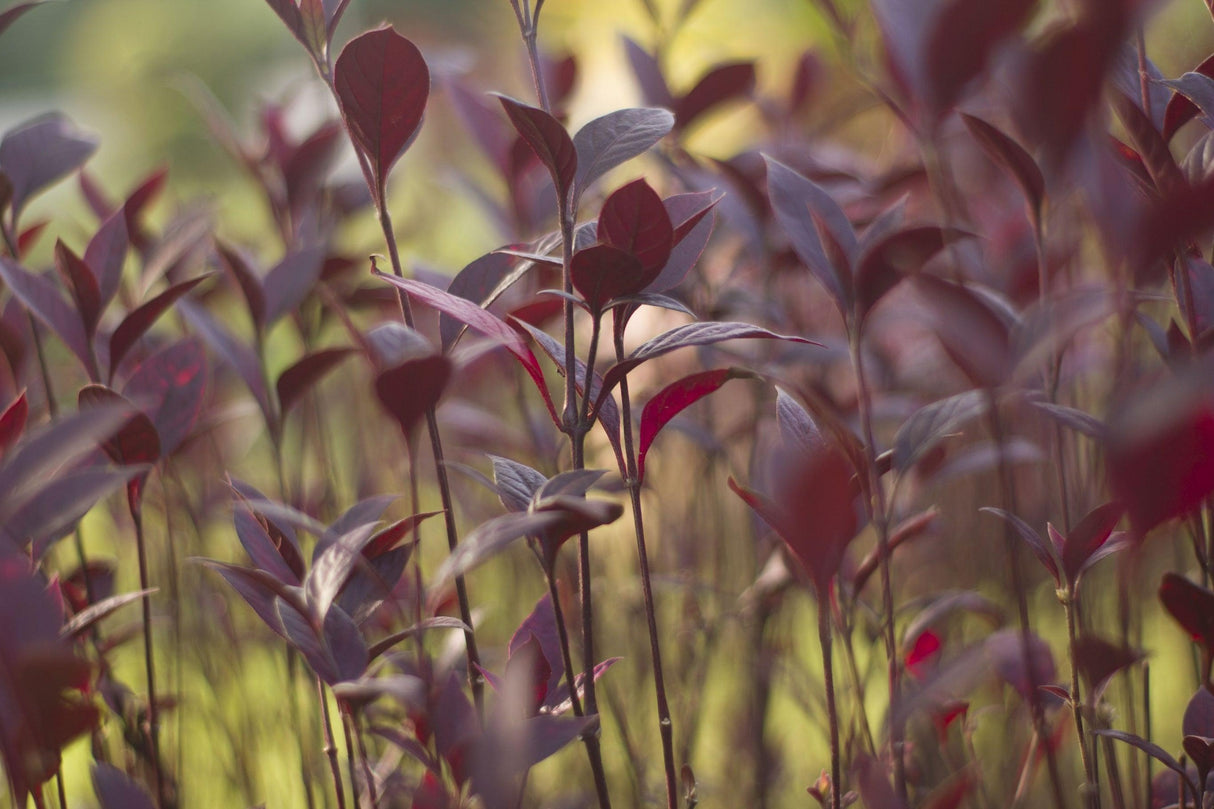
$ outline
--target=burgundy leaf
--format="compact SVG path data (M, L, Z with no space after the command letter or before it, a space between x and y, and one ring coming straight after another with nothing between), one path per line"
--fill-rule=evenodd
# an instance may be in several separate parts
M274 423L273 409L262 373L260 361L251 349L239 341L223 328L201 307L188 300L182 300L177 306L187 320L201 335L208 344L238 375L248 388L268 423Z
M1206 687L1199 687L1191 698L1185 710L1182 722L1182 731L1185 736L1214 737L1214 695Z
M1016 515L1002 509L991 507L985 507L980 510L997 516L1009 523L1020 538L1024 540L1043 567L1049 572L1056 582L1057 586L1061 587L1064 579L1059 567L1059 561L1056 557L1057 550L1042 539L1039 533Z
M1112 103L1133 145L1139 154L1155 188L1165 191L1176 189L1186 184L1184 178L1164 139L1143 110L1136 99L1121 92L1112 92ZM1211 90L1214 91L1214 80L1205 79L1211 82Z
M216 248L223 263L232 274L244 298L252 320L256 328L261 329L266 325L266 297L259 274L254 268L252 259L238 249L221 242L217 242Z
M125 411L129 414L126 421L117 432L102 444L102 450L118 465L154 464L161 457L159 437L155 427L146 414L136 408L129 400L104 385L90 383L78 391L78 405L82 411L88 408L108 405Z
M998 387L1008 379L1012 365L1011 337L1009 327L989 302L970 287L962 286L925 273L915 277L915 284L921 292L937 335L944 349L967 377L977 386L988 388Z
M506 323L478 305L417 280L399 278L374 270L374 275L402 289L412 297L466 324L474 330L502 344L521 364L538 388L554 421L558 420L554 406L548 393L543 374L534 355L517 332Z
M1205 647L1207 657L1214 648L1214 592L1193 583L1179 575L1169 572L1164 575L1159 590L1159 597L1165 608L1194 641Z
M430 78L428 67L416 46L389 26L364 33L350 41L337 59L334 69L334 84L351 136L368 161L376 197L382 203L386 178L392 166L411 141L419 127L429 94Z
M688 127L698 118L713 107L732 100L749 97L753 93L755 84L755 71L754 62L747 61L720 65L712 69L699 80L693 88L675 102L673 109L676 120L676 127L682 130Z
M828 291L841 312L846 313L851 310L853 294L850 275L840 273L828 257L810 212L818 216L848 258L849 264L854 263L857 240L851 224L841 209L823 189L785 165L766 156L768 193L777 220L799 258L815 277Z
M538 601L532 611L513 633L508 645L508 658L513 657L517 649L532 639L537 643L543 657L549 664L548 678L545 683L546 704L551 705L564 675L564 667L559 634L555 614L549 594L545 594Z
M351 530L329 545L316 560L308 572L303 584L304 594L314 626L321 626L325 623L331 605L357 565L363 557L362 551L375 535L375 524L367 524Z
M1074 663L1086 680L1093 692L1098 694L1114 675L1143 659L1143 653L1126 647L1116 645L1093 635L1080 635L1075 642L1075 654Z
M724 198L724 194L714 190L700 192L693 192L673 195L662 200L666 212L674 227L674 241L677 247Z
M91 368L93 362L87 337L81 320L60 295L52 283L42 276L33 274L6 257L0 255L0 277L24 306L50 328L76 356L86 368Z
M966 85L983 72L997 46L1016 32L1028 19L1036 5L1035 0L947 0L936 13L925 41L925 77L928 103L938 116L947 112L961 96Z
M28 402L26 393L24 390L10 403L0 415L0 458L1 460L23 433L28 415Z
M75 302L86 337L91 340L96 330L101 310L100 292L94 272L59 239L55 246L55 260L56 266Z
M629 108L615 111L590 121L574 135L573 141L577 154L577 171L575 183L575 195L579 195L597 179L610 170L647 151L672 130L675 118L668 110L652 108Z
M180 298L189 292L209 276L200 276L173 285L126 315L112 334L109 341L109 375L111 379L130 349L163 314Z
M920 226L898 231L870 245L858 258L854 280L856 303L858 317L863 320L880 299L903 279L918 272L924 264L939 252L956 236L958 232L935 226Z
M570 267L570 274L574 287L582 295L592 312L600 313L609 301L619 297L640 292L655 277L632 254L609 244L596 244L574 253Z
M643 482L646 455L653 441L664 426L681 411L718 389L731 379L750 378L755 374L740 368L726 368L692 374L666 386L647 402L642 412L637 453L637 476L639 482Z
M304 36L302 17L297 0L267 0L268 4L287 27L294 37L310 51L310 47Z
M399 542L425 520L443 513L439 511L417 513L397 521L386 527L376 532L364 550L364 556L372 559L396 549Z
M407 361L378 374L375 381L376 392L382 404L397 421L406 437L411 439L415 427L425 414L436 406L450 378L453 368L451 361L441 354Z
M991 160L1001 166L1016 182L1024 194L1034 221L1039 223L1045 195L1045 182L1041 170L1028 152L1008 136L990 124L976 117L963 114L962 119L973 136Z
M1017 629L1004 629L991 634L983 645L984 653L990 661L994 670L1002 680L1019 693L1026 701L1031 699L1031 694L1041 685L1049 684L1054 678L1056 671L1049 645L1038 635Z
M35 561L41 560L53 542L57 541L69 532L98 501L121 488L143 470L138 468L116 470L100 466L86 468L60 475L42 486L11 513L6 513L0 528L0 534L6 534L19 545L23 545L25 540L33 540L32 556Z
M1095 729L1091 731L1096 735L1112 738L1126 743L1140 750L1163 764L1169 769L1181 775L1191 789L1196 795L1197 791L1184 768L1176 759L1160 746L1128 732L1110 729Z
M578 154L564 126L550 114L541 109L529 106L506 96L497 96L516 130L548 170L562 199L567 195L578 171Z
M249 568L208 559L195 559L201 564L216 571L249 605L263 622L276 633L285 637L285 632L278 614L276 602L291 603L297 610L306 610L299 588L286 584L264 570Z
M11 200L12 220L16 222L27 201L44 189L82 166L98 147L97 138L80 132L62 113L52 112L33 119L7 132L0 141L0 169L8 178L12 185Z
M298 552L286 537L280 533L275 537L271 537L267 524L257 517L246 502L239 501L234 504L233 521L238 539L255 566L269 574L285 584L299 585L303 572L303 564Z
M1187 97L1178 91L1173 93L1165 109L1164 120L1161 134L1166 141L1170 141L1177 131L1200 112L1198 107ZM1214 79L1214 53L1204 60L1191 72Z
M95 274L99 291L101 307L104 308L115 296L119 288L128 246L128 236L125 215L120 211L112 214L104 221L88 244L84 257L84 262Z
M267 328L279 318L295 309L305 298L319 279L325 256L324 248L312 247L290 253L269 271L262 282L265 302L264 322Z
M645 273L656 276L669 259L674 242L674 229L662 200L642 177L618 189L610 195L604 203L597 224L597 234L599 241L625 251L637 259Z
M528 635L527 640L516 644L512 643L503 678L508 681L513 677L520 678L527 688L530 703L524 707L526 716L534 716L545 703L552 667L544 652L538 639L533 635Z
M355 351L350 348L339 347L318 350L305 355L282 372L276 382L276 391L279 403L279 411L284 417L299 400L304 395L327 374Z
M1203 115L1207 122L1214 122L1214 78L1201 72L1189 72L1174 80L1163 80L1161 84L1184 96L1196 107L1196 111Z
M175 451L192 432L204 403L206 387L206 359L202 344L196 339L186 339L159 351L138 366L122 391L127 397L139 403L154 425L159 436L161 457L166 457Z
M714 195L710 205L694 213L675 227L675 244L665 265L657 276L646 288L646 292L659 293L672 289L681 284L690 270L699 260L705 249L712 234L715 222L711 214L720 197ZM681 204L670 205L672 197L664 201L673 222L677 221L676 216L680 214Z
M1062 552L1063 569L1067 578L1073 585L1078 579L1093 557L1106 543L1126 510L1120 503L1110 502L1098 507L1087 514L1068 534Z

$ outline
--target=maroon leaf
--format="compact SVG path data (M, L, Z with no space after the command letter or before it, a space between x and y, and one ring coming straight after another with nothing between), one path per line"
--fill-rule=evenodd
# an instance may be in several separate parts
M863 753L858 755L854 766L861 799L867 809L905 809L905 804L898 796L890 782L885 768L872 756ZM842 785L834 784L831 789L842 789Z
M969 288L926 274L916 276L915 283L922 292L938 337L944 349L967 377L978 387L996 388L1007 380L1012 366L1011 338L1009 326L987 300Z
M87 408L109 405L116 408L125 410L128 414L127 420L114 435L102 443L102 448L114 463L121 465L153 464L161 457L159 436L151 420L123 396L103 385L91 384L83 387L78 393L78 405L82 411Z
M578 170L578 155L573 142L563 125L550 114L541 109L529 106L509 97L498 95L499 100L516 130L548 170L562 199L568 194Z
M985 507L980 510L997 516L1009 523L1016 532L1028 545L1033 554L1054 579L1057 586L1061 587L1063 583L1063 575L1059 567L1059 561L1056 557L1058 550L1043 540L1038 532L1016 515L1002 509L991 507Z
M84 262L95 274L99 291L101 307L104 308L115 296L120 286L122 271L128 247L128 236L125 217L122 212L115 212L105 219L89 243L84 256Z
M294 37L310 51L310 47L304 35L302 17L297 0L267 0L268 4L287 27Z
M1098 507L1087 514L1068 534L1062 550L1062 565L1067 578L1073 585L1106 543L1126 509L1119 503L1111 502Z
M622 296L638 293L654 278L635 257L626 251L608 244L595 244L574 254L570 267L570 275L574 286L582 295L592 312L600 313L609 301Z
M925 41L925 74L927 102L937 116L946 113L961 96L965 86L984 71L993 52L1001 41L1013 35L1028 19L1037 3L1033 0L947 0L936 13Z
M132 346L138 341L163 313L167 311L176 301L190 291L209 276L200 276L173 285L155 297L144 303L126 315L110 337L109 344L109 378L111 379Z
M1193 583L1179 575L1169 572L1164 575L1159 590L1159 597L1166 609L1194 641L1205 647L1207 656L1214 647L1214 592Z
M1214 489L1214 400L1203 391L1201 381L1183 379L1174 383L1156 386L1139 397L1110 420L1106 457L1106 469L1112 493L1127 511L1135 537L1140 540L1155 526L1188 513L1199 506Z
M116 470L104 467L88 467L61 475L45 484L10 514L5 515L0 530L21 545L27 540L33 540L32 555L35 561L41 560L53 543L69 533L76 524L97 502L130 482L133 477L143 472L140 468Z
M422 522L444 512L438 511L415 514L397 521L386 527L376 532L364 550L364 554L367 558L372 559L396 549L402 539L417 528Z
M430 90L430 74L424 59L416 46L389 26L364 33L350 41L337 59L334 69L334 84L351 136L368 161L376 197L382 203L386 177L392 166L411 141L420 125Z
M12 184L11 201L12 218L15 223L26 202L45 188L82 166L97 148L98 143L95 137L81 133L62 113L54 112L33 119L7 132L0 141L0 169Z
M397 421L406 437L411 439L415 426L427 412L436 406L450 378L453 368L451 361L441 354L406 361L378 374L375 381L376 392L382 404Z
M922 266L940 251L959 233L935 226L920 226L898 231L872 244L858 258L854 280L856 303L858 317L863 320L880 299L903 279L918 272Z
M692 374L666 386L647 402L642 412L637 453L637 476L639 482L643 482L646 455L653 441L664 426L681 411L718 389L731 379L752 378L754 374L741 368L726 368Z
M674 241L674 229L662 200L642 177L618 189L610 195L604 203L597 224L597 234L599 241L625 251L637 259L645 273L656 276L669 259Z
M257 517L246 502L239 500L234 504L233 521L238 539L255 566L286 584L299 585L303 573L303 563L298 551L287 537L279 532L272 537L267 524Z
M1166 105L1162 130L1162 137L1169 142L1179 129L1199 113L1198 107L1187 97L1179 92L1174 92ZM1191 72L1214 79L1214 54L1204 60Z
M829 259L810 212L819 218L852 264L857 246L857 240L851 224L841 209L823 189L785 165L766 156L768 193L777 220L799 258L815 277L827 290L842 313L850 313L853 297L851 278L849 274L841 272Z
M87 338L91 340L96 330L101 310L100 292L93 271L59 239L55 246L55 264L73 298Z
M577 170L575 184L575 198L606 172L645 152L672 130L675 120L673 114L664 109L644 108L633 108L614 111L589 122L574 135L573 141L577 154Z
M477 258L457 273L447 288L448 293L468 300L479 305L486 305L487 300L503 283L515 267L516 259L511 255L495 251ZM465 327L463 323L443 313L440 318L440 332L443 351L449 351Z
M268 272L261 285L264 295L264 323L267 328L284 315L294 310L305 298L315 285L320 276L325 256L324 248L312 247L290 253Z
M216 248L223 263L233 275L245 301L254 325L260 330L266 325L266 300L262 282L250 259L239 250L222 242L217 242Z
M304 394L346 358L354 353L354 349L340 347L319 350L305 355L282 372L276 381L276 391L279 403L279 411L284 417Z
M755 84L755 71L754 62L746 61L721 65L712 69L699 80L693 88L675 102L673 109L675 115L677 128L686 129L698 118L713 107L735 99L746 98L753 92Z
M206 386L206 359L202 344L196 339L186 339L159 351L138 366L122 391L128 398L137 402L152 421L159 436L161 457L166 457L176 450L191 433L202 409Z
M1214 737L1214 695L1206 687L1199 687L1191 698L1185 710L1182 722L1182 731L1185 736Z
M13 445L22 436L28 415L28 404L26 392L22 391L0 414L0 460Z
M1124 646L1118 646L1093 635L1082 635L1075 640L1074 663L1086 680L1092 692L1098 695L1110 679L1116 674L1143 659L1144 654Z
M251 349L236 339L224 329L202 308L187 300L183 300L177 306L187 320L201 335L208 344L238 375L248 388L269 424L274 424L274 414L258 358Z
M427 284L411 279L402 279L374 270L374 275L402 289L412 297L466 324L474 330L502 344L521 364L538 388L554 421L559 421L545 382L543 374L534 355L517 332L506 323L478 305Z
M52 283L42 276L33 274L8 258L0 256L0 276L25 307L51 329L76 356L86 368L91 368L92 358L87 337L81 320L60 295Z
M1008 136L990 124L976 117L964 114L960 117L989 158L1007 171L1020 187L1026 198L1034 223L1039 222L1045 195L1045 182L1041 170L1028 152Z

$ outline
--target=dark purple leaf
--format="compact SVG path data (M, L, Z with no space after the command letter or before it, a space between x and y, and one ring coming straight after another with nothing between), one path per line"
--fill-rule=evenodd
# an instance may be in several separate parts
M234 509L233 520L238 539L255 566L285 583L296 586L300 584L303 569L298 550L283 535L279 534L277 543L265 525L244 502L237 502ZM284 552L283 543L289 546Z
M369 660L369 652L361 631L356 623L339 604L335 604L327 611L324 623L324 642L335 664L337 679L340 683L357 680L365 674ZM413 681L418 678L408 678Z
M691 217L675 227L675 245L665 265L652 283L646 288L647 292L660 293L674 288L681 284L692 267L698 262L706 247L713 231L715 220L711 214L714 207L709 207ZM668 203L666 212L671 213L672 207ZM677 221L672 214L671 221Z
M628 59L645 103L654 107L672 108L674 104L674 99L664 78L659 62L630 37L622 36Z
M990 159L1007 171L1020 187L1025 196L1034 222L1039 222L1045 195L1045 182L1041 170L1028 152L1008 136L987 122L973 116L962 114L961 119Z
M603 204L597 224L597 234L599 241L625 251L637 259L645 273L656 276L669 259L674 242L674 229L662 200L642 177L622 187L611 194Z
M465 631L471 631L463 622L456 618L445 616L439 616L426 619L417 624L395 633L378 641L370 646L368 651L369 659L373 661L397 643L406 639L437 628L453 629Z
M615 298L640 292L655 277L632 254L608 244L595 244L574 254L571 262L570 273L574 287L582 295L592 312L601 312L607 303Z
M102 809L153 809L156 805L148 794L138 785L119 770L108 764L94 761L91 766L93 785Z
M935 14L924 44L926 93L928 104L938 116L944 115L959 100L966 85L983 73L996 47L1015 33L1029 18L1036 4L1034 0L947 0Z
M1010 328L988 298L975 291L973 287L960 285L926 274L919 274L914 281L928 310L929 316L943 348L971 382L980 387L994 388L1006 382L1012 367L1012 356Z
M96 330L101 310L100 294L93 271L59 239L55 246L55 264L75 303L87 339L91 340Z
M868 246L858 258L854 273L855 297L858 317L863 320L881 298L906 277L916 274L926 263L946 246L959 232L934 226L920 226L898 231Z
M544 707L548 713L555 715L561 715L569 712L572 708L572 700L569 695L567 680L563 678L563 663L560 668L562 678L555 688L549 691ZM613 657L602 661L595 665L592 674L593 681L597 682L603 674L623 658ZM584 696L585 688L585 672L578 672L574 679L576 690L580 700Z
M1084 569L1088 567L1093 556L1097 554L1106 543L1125 511L1120 503L1112 502L1098 507L1089 512L1068 534L1062 552L1063 569L1068 580L1073 584L1077 581Z
M351 136L368 161L376 197L382 203L387 174L411 141L419 127L429 94L430 78L428 67L416 46L389 26L364 33L350 41L337 59L334 69L334 84Z
M117 432L101 445L104 452L115 464L129 466L154 464L161 458L159 435L151 419L121 395L102 385L90 384L78 391L78 405L82 411L89 408L110 406L119 409L123 409L130 415ZM146 472L135 476L128 484L128 501L133 511L137 511L141 502L143 484L146 479Z
M318 678L330 687L341 679L333 655L318 633L306 613L301 612L283 599L279 598L274 603L276 614L284 636L293 648L300 653Z
M433 355L408 361L379 373L375 380L376 393L382 404L396 420L407 438L411 438L416 425L427 412L435 408L450 378L453 368L451 361L443 355Z
M268 273L262 282L265 311L264 323L267 328L279 318L292 311L303 301L319 279L325 256L324 248L312 247L290 253Z
M647 151L674 128L674 115L667 110L652 108L629 108L615 111L590 121L574 135L573 141L577 154L577 172L575 184L575 198L606 172Z
M1174 92L1166 105L1161 133L1165 141L1170 141L1177 131L1186 123L1196 116L1200 111L1196 105L1184 95L1179 92ZM1210 55L1194 69L1194 73L1214 79L1214 55Z
M494 251L478 258L463 268L452 280L447 289L448 293L468 300L478 305L484 305L486 301L515 267L516 261L512 255ZM443 313L440 318L440 332L443 352L449 351L465 327L462 322Z
M42 486L10 513L7 502L0 532L6 534L20 545L26 540L33 540L33 558L38 561L44 556L50 545L72 529L97 502L122 487L143 470L139 468L117 470L104 467L89 467L57 476Z
M31 273L6 257L0 256L0 277L23 305L54 332L81 362L87 368L91 368L93 362L87 337L81 319L63 299L50 281L44 277Z
M1116 674L1143 659L1144 654L1124 646L1118 646L1093 635L1080 635L1075 642L1075 654L1074 663L1086 680L1093 692L1099 694L1110 679Z
M905 472L945 439L956 432L961 426L985 413L989 403L988 398L982 391L968 391L925 405L904 422L895 435L893 464L895 469Z
M273 411L261 369L260 361L251 349L239 341L224 329L201 307L188 300L183 300L177 305L185 318L201 335L208 344L238 375L249 389L268 423L273 423Z
M1194 641L1205 647L1207 655L1214 649L1214 592L1193 583L1179 575L1169 572L1164 575L1159 590L1159 597L1166 609Z
M1095 729L1091 731L1096 735L1112 738L1126 743L1140 750L1163 764L1169 769L1180 774L1185 780L1191 790L1196 794L1197 791L1181 764L1163 748L1136 735L1122 731L1110 729Z
M159 436L161 457L166 457L174 452L192 432L204 405L207 372L205 352L198 339L186 339L159 351L140 364L134 371L123 390L124 395L138 403L151 420Z
M849 264L854 263L857 241L852 225L838 205L823 189L785 165L766 156L768 195L777 220L799 258L819 282L826 288L841 311L845 314L851 310L853 295L850 272L843 272L830 261L815 225L814 216L818 217L847 257Z
M543 657L549 663L549 671L544 690L546 695L545 703L551 704L564 675L564 667L559 634L555 614L549 594L545 594L538 601L532 611L513 633L508 645L508 657L512 657L520 647L531 639L537 643Z
M509 97L498 95L499 100L516 130L548 170L561 197L566 197L578 171L579 156L564 126L550 114L541 109L529 106Z
M314 563L303 582L304 596L309 606L309 614L315 626L323 626L330 606L356 566L363 559L362 550L375 536L375 524L361 526L343 535L326 549Z
M639 483L644 481L645 458L652 443L664 426L683 410L721 387L732 379L753 378L754 374L741 368L726 368L692 374L668 385L648 400L642 412L637 453L637 475Z
M305 355L282 372L276 381L276 392L279 403L279 411L284 417L301 398L318 382L345 359L355 353L354 349L338 347L318 350Z
M680 129L686 129L698 118L712 108L728 101L747 98L753 93L755 85L755 72L754 61L744 61L716 66L707 73L684 95L674 103L673 109L676 119L676 126Z
M1084 435L1099 440L1104 440L1107 436L1107 428L1104 423L1087 412L1066 406L1044 401L1034 401L1033 405L1044 412L1058 423Z
M257 329L262 329L266 324L266 297L261 280L251 258L238 249L222 242L217 242L216 249L224 264L232 274L244 298L252 320Z
M1059 561L1056 557L1056 549L1042 539L1039 533L1016 515L1002 509L991 507L985 507L979 510L1001 518L1014 528L1018 536L1026 542L1033 554L1054 579L1057 585L1061 588L1063 581L1063 575L1060 570Z
M1214 695L1206 687L1199 687L1191 698L1185 710L1182 723L1182 731L1185 736L1214 737Z
M128 236L125 216L122 211L116 211L104 221L88 244L83 260L95 274L99 291L101 307L104 308L115 296L119 288L128 246Z
M886 768L879 761L867 754L861 753L857 757L854 767L861 799L866 809L905 809L905 805L894 790L889 780ZM831 788L842 790L842 784L834 784Z
M209 276L200 276L175 284L130 312L123 319L110 337L109 344L109 375L111 379L130 349L165 312L179 299L190 291Z
M798 446L807 451L813 451L822 445L824 438L821 431L810 414L796 398L777 386L777 420L780 436L785 445Z
M33 119L7 132L0 141L0 169L8 178L12 186L11 206L13 222L17 220L27 201L44 189L82 166L98 147L97 139L80 131L61 113L53 112Z

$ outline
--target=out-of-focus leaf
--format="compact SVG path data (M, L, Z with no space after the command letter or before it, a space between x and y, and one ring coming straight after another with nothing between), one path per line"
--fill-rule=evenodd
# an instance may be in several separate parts
M80 131L62 113L53 112L35 118L8 131L0 141L0 169L8 178L12 186L10 205L15 222L28 200L55 182L81 167L95 151L98 145L97 139Z
M94 604L76 614L64 624L60 631L61 637L78 637L98 622L116 611L122 607L140 600L145 596L158 592L158 588L152 588L112 596Z
M411 437L416 426L425 414L436 406L450 378L453 368L451 361L443 355L433 355L411 360L379 373L375 381L376 393L382 404L396 420L406 437Z
M155 804L150 796L137 784L116 768L108 764L94 761L92 765L92 778L95 791L103 809L154 809Z
M304 395L327 374L355 352L352 348L338 347L318 350L306 355L291 365L280 374L276 382L276 392L279 404L280 411L284 417Z

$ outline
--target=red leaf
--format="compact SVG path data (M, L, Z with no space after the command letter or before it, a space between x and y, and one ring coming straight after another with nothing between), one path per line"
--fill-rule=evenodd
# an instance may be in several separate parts
M254 324L259 330L266 325L266 306L265 293L258 272L254 269L251 259L238 250L222 242L216 242L216 249L224 264L232 274L244 298Z
M930 629L921 633L916 637L912 646L905 654L904 664L908 672L917 679L922 679L928 672L932 663L938 658L942 646L939 636Z
M548 170L561 197L565 197L574 181L578 166L578 156L572 140L563 125L550 114L541 109L529 106L506 96L498 96L499 100L518 133Z
M637 259L646 273L656 275L662 268L670 256L674 241L674 229L662 200L642 177L616 190L604 202L597 225L597 236L600 241L625 251Z
M6 408L0 415L0 459L7 451L22 435L28 415L28 405L26 393L24 389Z
M394 163L407 147L419 127L429 94L430 78L428 67L416 46L389 26L362 34L347 44L338 58L334 68L334 83L344 118L355 143L368 160L374 191L381 203L387 175Z
M351 348L330 348L309 353L283 371L277 379L276 387L279 403L279 412L284 416L307 391L348 356L355 352Z
M753 373L737 368L726 368L689 375L663 388L646 403L641 418L637 456L637 480L643 483L646 454L653 441L664 426L681 411L719 388L732 379L753 377Z
M692 89L675 102L673 110L675 114L677 128L685 129L696 119L713 107L731 100L748 97L754 91L755 81L755 70L753 62L747 61L717 66L712 69L700 79Z
M431 408L435 407L452 373L452 362L443 355L433 355L404 362L377 375L375 383L376 392L382 404L397 421L406 436L411 438L412 432L417 423Z
M92 270L59 239L55 246L55 262L60 275L65 281L75 303L86 335L90 340L95 332L100 314L101 306L100 294L96 278Z
M128 418L119 430L102 444L103 451L118 465L154 464L160 457L160 447L159 436L150 419L123 396L103 385L91 384L83 387L78 393L78 406L82 409L109 405L129 411Z

